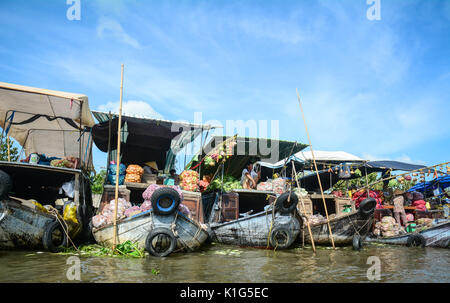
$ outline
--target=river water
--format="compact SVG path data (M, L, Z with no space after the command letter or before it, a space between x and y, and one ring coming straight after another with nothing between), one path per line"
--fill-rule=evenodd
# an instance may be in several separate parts
M319 248L314 256L311 248L298 248L278 251L238 247L215 244L210 244L196 252L184 254L174 254L165 258L148 257L141 259L92 257L80 257L80 282L371 282L368 278L368 271L373 275L376 263L367 262L369 257L374 256L380 259L380 282L450 282L450 250L434 248L410 248L399 246L390 246L368 245L358 252L348 248ZM70 256L34 251L0 251L0 282L78 282L67 279L67 273L74 263L66 264Z

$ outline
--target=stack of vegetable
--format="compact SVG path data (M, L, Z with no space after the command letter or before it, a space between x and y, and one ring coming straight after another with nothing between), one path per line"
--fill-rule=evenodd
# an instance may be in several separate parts
M188 171L183 171L180 175L180 181L181 181L180 185L183 190L196 192L199 191L199 187L198 183L199 179L199 176L197 172L192 170L186 170Z
M397 223L393 217L389 216L386 216L382 218L381 222L378 222L375 224L374 235L378 236L389 237L395 236L399 234L401 232L401 228L399 224Z
M226 193L234 189L238 189L242 188L240 181L235 178L234 177L229 175L225 175L223 179L223 189ZM220 178L217 178L214 180L209 184L208 191L220 190L222 187L222 183Z
M139 183L141 182L141 178L144 172L144 170L141 166L137 165L129 165L126 170L125 182Z
M209 182L207 179L208 178L203 177L203 179L199 181L198 185L199 185L200 192L204 192L208 187L210 183Z

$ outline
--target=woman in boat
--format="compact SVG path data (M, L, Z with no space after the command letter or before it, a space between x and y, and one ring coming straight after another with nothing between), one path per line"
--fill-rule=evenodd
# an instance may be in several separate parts
M242 172L241 179L241 184L244 189L256 189L260 176L260 170L257 174L253 169L253 165L250 161L243 170Z
M393 210L395 219L399 225L404 226L407 224L407 220L405 211L404 207L405 199L404 195L404 191L398 189L394 191L394 197L393 202L394 206Z

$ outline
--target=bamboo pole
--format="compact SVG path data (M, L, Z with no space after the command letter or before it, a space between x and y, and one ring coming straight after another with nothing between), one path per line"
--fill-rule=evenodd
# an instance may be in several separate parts
M310 236L312 246L314 253L316 252L315 245L311 229L308 218L307 217L305 213L305 217L309 234ZM292 160L292 167L297 186L300 190L300 188L298 181L297 174L294 163ZM303 199L300 193L300 198L303 210L305 211L305 207ZM303 242L304 243L304 239ZM304 246L304 244L302 245Z
M315 169L318 180L321 193L327 221L328 228L331 239L332 246L335 250L335 246L332 232L330 224L329 219L327 208L320 178L318 171L312 146L305 118L298 91L298 89L296 89L299 105L301 110L304 123L309 144L311 150L311 154L312 156Z
M117 152L116 165L117 165L116 169L116 173L115 196L115 205L114 214L113 245L113 250L115 250L117 242L117 220L118 198L119 177L120 155L121 132L122 109L123 87L123 80L124 66L122 63L121 68L121 76L120 95L119 114L118 123L117 138L118 136L117 143Z
M11 162L10 147L10 138L11 137L7 136L7 152L8 162Z

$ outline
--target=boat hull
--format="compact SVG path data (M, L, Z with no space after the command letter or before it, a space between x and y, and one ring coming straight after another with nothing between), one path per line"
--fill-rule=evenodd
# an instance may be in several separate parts
M371 229L373 224L373 215L366 219L361 219L359 216L358 211L354 211L350 213L341 215L329 221L333 237L334 243L337 246L347 246L352 245L353 237L356 233L363 237L367 235ZM315 224L310 226L315 245L320 245L327 246L332 245L331 239L327 222ZM304 224L303 229L304 238L306 243L311 243L311 238L306 224Z
M54 217L22 205L15 201L6 199L0 201L0 249L21 249L25 248L34 249L43 249L43 244L42 240L45 228L49 223L55 221Z
M135 243L141 248L145 248L146 240L149 233L156 228L166 228L171 230L171 225L175 220L175 227L177 242L177 251L192 251L197 249L208 239L208 233L202 228L200 224L186 217L181 213L164 216L154 214L149 211L124 220L117 223L117 231L118 239L117 243L122 243L129 241ZM113 239L114 229L113 225L108 225L98 229L93 228L93 235L97 243L104 246L113 247Z
M395 245L407 245L408 238L412 235L419 234L423 236L426 241L424 246L429 247L450 248L450 221L447 221L420 232L408 233L397 236L392 237L380 238L370 237L365 240L365 242L369 242L375 243Z
M293 215L283 215L276 213L272 224L272 211L267 212L262 212L254 215L223 223L214 223L210 224L211 232L211 241L226 244L249 247L273 247L270 243L269 238L271 231L278 227L285 227L291 232L292 242L296 239L300 231L300 224L297 218Z

